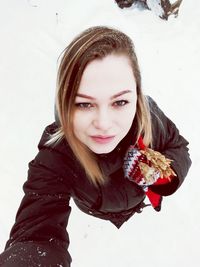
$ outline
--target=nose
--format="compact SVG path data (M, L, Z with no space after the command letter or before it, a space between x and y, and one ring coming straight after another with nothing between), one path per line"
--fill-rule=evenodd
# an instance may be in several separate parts
M103 109L98 111L97 111L93 120L93 124L96 129L100 130L105 131L109 130L112 126L112 117L108 110Z

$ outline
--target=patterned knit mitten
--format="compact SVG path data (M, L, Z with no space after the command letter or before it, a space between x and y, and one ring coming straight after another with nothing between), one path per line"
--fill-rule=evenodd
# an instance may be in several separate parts
M142 187L151 204L156 211L160 211L161 208L162 196L158 194L153 192L149 187L151 185L155 185L166 184L170 182L172 178L176 175L170 166L171 160L168 159L163 155L159 152L146 147L143 142L142 138L139 138L137 146L130 146L125 156L124 161L124 173L126 178Z

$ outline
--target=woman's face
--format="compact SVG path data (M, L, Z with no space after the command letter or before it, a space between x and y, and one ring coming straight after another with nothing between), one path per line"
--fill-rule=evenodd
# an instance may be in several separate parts
M75 112L73 120L73 124L75 136L92 151L98 154L111 152L126 135L131 127L135 115L136 109L137 96L136 89L136 83L128 56L112 54L100 59L95 59L87 65L83 73L78 91L75 100Z

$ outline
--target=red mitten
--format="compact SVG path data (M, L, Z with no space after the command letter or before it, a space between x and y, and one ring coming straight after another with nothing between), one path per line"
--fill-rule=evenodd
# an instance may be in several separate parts
M170 167L171 160L168 159L163 155L159 152L146 147L143 142L142 138L139 138L137 146L130 146L125 156L124 161L124 171L125 177L141 186L143 189L151 204L156 211L160 211L161 207L162 196L158 194L153 192L148 186L153 185L165 184L170 182L173 176L177 176L174 172Z

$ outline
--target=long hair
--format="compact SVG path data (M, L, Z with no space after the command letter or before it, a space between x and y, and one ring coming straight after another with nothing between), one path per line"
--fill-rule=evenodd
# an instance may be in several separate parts
M137 104L135 118L137 122L137 135L136 142L142 134L144 142L147 146L151 143L152 139L150 113L148 105L148 102L142 92L141 85L141 77L137 58L132 40L124 33L114 28L103 26L96 26L87 29L73 39L73 40L64 50L58 71L57 80L56 108L58 113L58 117L60 122L60 126L55 134L52 135L49 141L47 141L46 145L51 145L56 143L65 138L79 162L83 167L90 181L96 184L105 182L106 178L103 174L93 153L81 142L76 137L73 130L73 119L75 108L75 99L80 83L83 72L88 63L95 59L100 59L112 53L122 53L130 58L131 65L136 82L137 94Z

